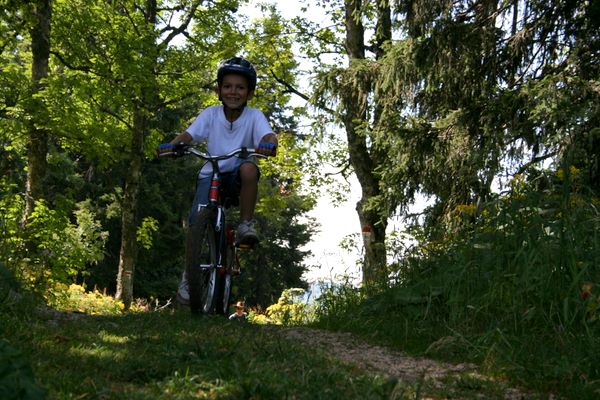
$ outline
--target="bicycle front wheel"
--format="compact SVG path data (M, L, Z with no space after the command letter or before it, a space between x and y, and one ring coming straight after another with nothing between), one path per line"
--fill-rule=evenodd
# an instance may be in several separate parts
M215 304L215 289L217 282L216 268L217 250L213 221L213 215L212 210L204 208L198 212L195 223L189 227L186 240L186 269L189 288L190 304L192 314L209 313L214 312Z
M228 315L231 298L232 282L232 276L230 271L226 267L222 267L216 274L217 290L216 300L215 304L216 308L216 313L224 315Z
M216 276L215 308L215 313L223 315L228 315L231 298L232 282L232 275L236 259L235 249L232 243L227 240L223 246L221 259L222 265L217 269Z

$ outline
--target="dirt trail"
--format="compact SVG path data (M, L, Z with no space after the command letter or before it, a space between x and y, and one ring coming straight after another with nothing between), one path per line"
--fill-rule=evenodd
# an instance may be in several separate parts
M468 375L478 380L487 381L491 379L477 372L477 365L467 363L455 364L441 362L421 357L411 357L399 351L381 346L371 345L367 343L362 339L350 333L336 332L303 327L284 328L280 331L284 337L293 341L321 351L343 362L354 366L368 372L381 374L386 377L395 378L402 382L416 383L426 381L439 388L445 387L444 378L454 375ZM87 314L57 311L45 308L39 311L48 319L49 324L56 324L60 321L84 318ZM520 400L538 398L529 392L518 389L505 387L501 397L493 397L508 400ZM461 399L461 395L453 393L451 399ZM489 398L482 394L478 398L485 399ZM424 400L431 399L426 397L420 397ZM550 395L549 400L555 398ZM437 396L435 400L442 400Z
M349 333L333 332L301 327L283 329L283 336L314 349L318 349L346 363L351 364L366 371L376 372L388 377L394 377L401 381L414 383L426 380L439 387L444 385L442 379L449 376L467 374L482 381L490 379L478 373L476 365L467 363L459 364L444 363L424 358L408 356L398 351L380 346L370 345L363 340ZM506 387L502 398L508 400L527 399L531 396L520 390Z

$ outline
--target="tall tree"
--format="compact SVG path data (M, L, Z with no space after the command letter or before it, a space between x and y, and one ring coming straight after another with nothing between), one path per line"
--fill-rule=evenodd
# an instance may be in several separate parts
M131 129L131 139L129 151L129 165L125 181L123 201L122 205L121 244L117 280L117 288L115 298L122 299L127 309L133 300L133 276L135 268L138 248L137 239L137 233L138 223L136 218L144 158L144 143L151 127L151 112L157 109L158 95L158 86L155 81L155 74L159 67L159 57L161 47L166 47L172 38L169 34L166 38L166 43L156 44L158 34L157 29L158 20L157 19L158 7L156 0L147 0L142 11L141 26L134 30L145 32L140 54L142 58L139 62L145 67L141 69L140 81L137 96L133 102L133 113ZM192 5L190 15L178 29L185 30L198 4ZM135 13L134 8L128 12ZM133 29L137 24L133 22Z
M349 62L349 69L343 72L346 77L340 101L342 108L342 119L346 132L350 162L361 186L361 198L356 207L361 225L365 255L363 267L363 283L368 284L387 281L385 239L387 223L387 215L382 215L380 207L372 203L380 194L380 180L376 171L383 160L378 153L377 148L370 143L369 133L372 129L370 117L376 126L379 113L369 115L369 97L371 93L372 78L363 71L371 66L364 65L366 48L365 41L365 31L362 21L364 10L361 0L345 0L344 20L346 32L345 47ZM391 30L385 28L389 25L390 11L386 1L377 2L378 27L375 38L377 58L385 52L382 44L391 38Z
M594 121L598 121L597 91L592 90L594 76L598 76L597 58L592 55L598 47L598 36L593 30L598 7L585 2L552 1L498 2L494 1L433 3L425 1L399 1L397 10L403 21L404 39L394 42L382 64L378 87L390 123L388 132L378 139L390 148L389 165L384 174L386 186L396 185L398 189L387 191L391 203L407 204L418 190L434 198L435 204L427 212L432 232L444 230L444 221L457 205L484 202L489 199L499 176L525 172L553 161L570 158L575 154L587 154L586 160L594 159ZM578 158L591 177L596 166Z
M347 67L339 68L344 60L336 59L334 63L319 62L316 104L322 108L337 107L339 120L346 130L349 161L361 185L363 195L357 207L364 233L365 261L363 277L365 281L385 279L385 230L387 218L398 209L405 212L418 193L433 197L436 203L427 210L428 221L442 230L444 219L457 205L486 200L491 196L494 183L504 167L510 166L517 171L560 155L575 154L584 147L589 160L596 160L592 150L598 143L591 128L598 115L590 77L597 73L597 61L593 54L598 47L598 37L593 31L598 7L586 2L555 1L548 3L538 1L514 2L481 1L435 2L424 0L395 1L393 11L388 1L362 2L358 0L325 3L335 27L315 27L303 21L296 26L312 43L303 45L309 55L320 61L325 53L338 52L346 57ZM598 176L596 161L588 163L579 157L590 168L590 176Z
M202 76L204 66L210 63L211 57L204 59L192 54L196 47L205 45L209 49L223 42L213 38L199 39L185 47L174 47L172 42L180 35L192 36L189 28L192 21L213 18L222 22L220 29L227 29L227 16L231 14L231 4L220 4L212 9L199 10L203 0L192 0L181 3L167 1L159 2L149 0L142 4L127 1L116 3L100 2L91 8L87 2L70 1L59 3L61 7L60 42L54 54L65 69L69 78L57 83L58 87L78 81L80 86L70 88L86 104L85 108L106 123L98 126L97 120L81 119L62 129L64 146L110 162L111 158L126 165L120 206L121 216L121 235L116 297L122 299L127 308L133 300L133 278L137 256L138 210L138 198L145 157L151 153L160 136L151 134L164 125L160 118L170 105L192 96L205 97L200 95L210 81ZM89 133L98 132L100 137L89 136L83 137L76 131L83 126ZM64 108L80 116L82 108L71 103ZM204 84L188 85L192 77L197 75ZM105 146L109 152L103 155L92 147ZM74 16L69 11L80 6L81 12ZM152 140L148 151L145 144L150 136Z
M51 21L52 9L50 0L38 0L27 3L24 8L26 19L30 21L30 32L32 56L31 73L32 86L31 91L31 99L28 104L29 124L28 165L27 172L25 220L30 216L34 209L35 201L43 198L44 188L43 182L46 174L46 159L48 148L48 138L49 134L45 122L48 114L44 103L39 93L43 90L45 85L44 80L48 77L51 37Z
M385 166L385 148L375 140L382 123L382 108L379 97L374 95L375 79L379 60L384 57L392 37L391 9L388 1L364 2L360 0L346 0L326 3L331 7L328 13L336 25L332 28L311 26L304 20L297 20L297 25L306 41L304 47L308 54L318 58L328 52L337 52L346 60L331 64L324 62L320 63L313 100L317 108L333 113L333 120L343 126L346 135L347 155L340 163L355 173L361 188L361 198L356 206L363 236L364 255L363 266L363 283L368 286L387 282L386 250L385 239L390 210L380 200L382 196L381 171ZM347 63L347 67L339 67L342 63ZM314 44L314 37L320 40Z

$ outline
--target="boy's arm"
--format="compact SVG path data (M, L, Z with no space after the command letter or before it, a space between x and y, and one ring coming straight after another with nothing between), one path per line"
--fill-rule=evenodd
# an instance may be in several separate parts
M273 133L268 133L262 137L261 142L265 142L272 143L276 145L278 144L278 140L276 135Z
M275 156L277 151L278 143L277 136L273 133L268 133L262 137L260 142L258 146L257 152L262 154L266 156Z
M186 131L176 136L170 143L173 144L177 144L182 142L185 143L190 143L193 139L191 135Z
M177 149L179 143L184 143L188 144L193 140L192 136L186 131L176 136L171 142L159 144L156 150L156 156L169 155L182 155L177 152L182 149Z

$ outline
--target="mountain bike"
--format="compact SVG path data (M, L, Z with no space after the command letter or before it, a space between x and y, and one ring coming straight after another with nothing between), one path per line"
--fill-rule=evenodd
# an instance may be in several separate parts
M191 312L195 314L227 314L231 299L232 278L240 273L240 267L238 249L252 247L236 242L236 232L228 222L226 216L227 209L237 200L226 195L221 187L221 173L219 169L218 161L234 157L245 159L252 157L268 157L252 148L241 148L224 155L214 156L199 150L191 145L182 143L173 147L173 151L160 153L159 156L178 156L193 155L212 165L212 173L208 195L208 204L199 206L196 212L195 223L189 226L186 235L186 271L190 297L189 301Z

